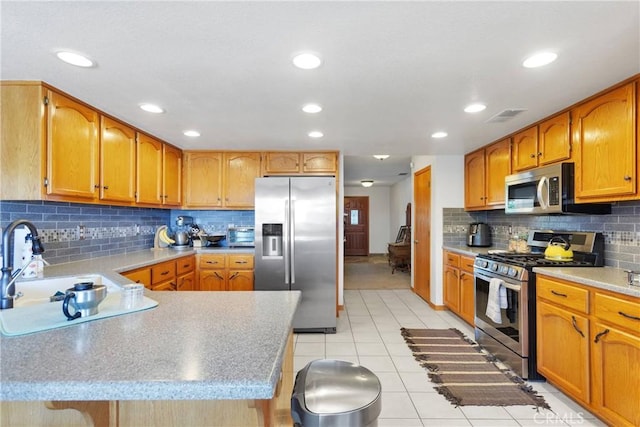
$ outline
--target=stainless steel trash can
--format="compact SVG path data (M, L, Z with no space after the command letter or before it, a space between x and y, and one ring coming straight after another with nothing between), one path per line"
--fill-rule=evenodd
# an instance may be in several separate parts
M296 426L307 427L377 427L377 420L381 410L381 385L378 377L365 367L349 362L337 360L323 359L310 362L297 374L291 400L291 414Z

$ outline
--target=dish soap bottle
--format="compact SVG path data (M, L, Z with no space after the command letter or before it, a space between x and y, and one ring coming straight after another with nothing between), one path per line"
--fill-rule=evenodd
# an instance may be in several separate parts
M32 251L32 234L27 234L25 238L25 244L22 251L22 262L23 270L21 274L23 278L38 278L37 263L34 259Z

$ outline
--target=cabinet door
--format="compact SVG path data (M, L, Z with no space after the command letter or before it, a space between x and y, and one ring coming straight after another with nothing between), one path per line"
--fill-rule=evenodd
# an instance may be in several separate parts
M523 131L513 136L512 165L513 172L534 168L538 165L538 128L534 126Z
M475 282L473 273L461 271L460 274L460 303L459 312L461 317L471 325L474 326L475 322Z
M590 400L589 353L589 326L587 318L538 299L537 304L537 370L552 383L576 399L587 404Z
M185 207L198 208L213 208L222 206L222 170L223 166L222 153L216 152L185 152L185 181L184 185L185 191Z
M300 153L294 152L267 152L265 155L264 174L280 173L300 173Z
M335 153L302 153L303 161L302 173L320 173L335 174L337 169L337 157Z
M151 288L151 271L148 267L143 269L133 270L128 272L120 273L126 277L130 280L136 283L143 284L146 288Z
M444 287L443 292L444 304L457 314L459 310L460 291L459 280L459 270L451 266L444 266L444 282L443 280Z
M161 205L163 200L162 193L162 164L163 144L159 141L140 133L139 132L137 146L137 203L157 205Z
M108 201L135 202L135 163L136 155L135 130L115 120L102 116L101 121L100 160L100 199Z
M223 182L224 184L224 206L238 208L251 208L254 206L255 190L255 178L260 177L260 153L240 152L238 153L224 153L224 167L225 173Z
M635 83L630 83L576 107L572 112L572 126L575 166L575 196L577 201L608 201L629 199L636 194L636 175L637 159L635 103Z
M567 112L551 118L538 125L539 132L538 147L538 164L541 166L571 159L570 132L570 114Z
M505 177L510 174L511 169L510 144L510 139L504 139L485 148L486 158L486 197L485 201L487 206L504 205L505 201Z
M177 289L177 285L175 281L176 280L169 280L167 281L152 285L151 290L156 291L176 291Z
M163 179L163 204L171 206L180 206L182 197L181 196L182 158L182 151L176 148L165 144L163 146L163 171L162 175Z
M232 270L229 271L228 286L228 290L233 291L254 291L254 270Z
M200 272L199 287L200 291L225 291L227 288L227 281L226 274L225 270L201 270Z
M177 280L177 289L175 290L182 291L191 291L195 290L195 272L191 272L184 275L179 276Z
M466 155L465 158L465 209L472 209L483 208L485 205L485 159L484 150L479 150Z
M92 201L98 197L98 155L98 148L99 117L98 113L82 104L52 91L48 91L47 122L47 175L48 181L47 194L65 196L82 201Z
M598 415L603 416L610 425L621 426L640 426L640 362L640 336L626 333L605 323L594 322L591 340L592 346L593 404Z

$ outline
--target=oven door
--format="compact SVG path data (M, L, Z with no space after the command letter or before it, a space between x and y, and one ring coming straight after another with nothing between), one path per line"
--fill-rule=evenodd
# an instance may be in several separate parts
M475 283L475 324L478 329L521 357L528 357L528 334L527 283L515 281L492 275L481 270L476 269L474 273ZM502 323L498 323L486 316L486 311L489 294L489 283L492 277L498 277L502 279L506 289L508 308L500 309Z

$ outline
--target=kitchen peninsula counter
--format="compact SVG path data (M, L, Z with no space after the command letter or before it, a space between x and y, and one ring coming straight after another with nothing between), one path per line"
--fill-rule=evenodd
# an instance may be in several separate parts
M293 379L293 349L292 320L300 299L300 292L144 292L160 304L155 308L29 335L0 338L0 398L2 402L1 425L72 425L84 425L82 414L91 417L96 425L223 425L227 426L286 425L289 414L289 401ZM110 259L94 260L48 267L47 275L108 273L108 262L120 263L117 256ZM127 254L127 262L147 262ZM72 268L71 264L83 264L83 271ZM162 261L155 252L151 257L153 262ZM50 409L74 408L78 411L59 411ZM40 416L26 423L24 416ZM123 283L129 282L120 275L113 273ZM76 423L69 416L80 417Z

